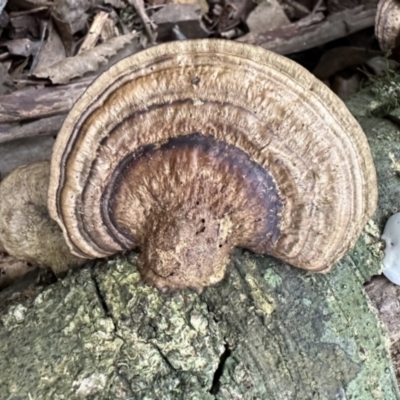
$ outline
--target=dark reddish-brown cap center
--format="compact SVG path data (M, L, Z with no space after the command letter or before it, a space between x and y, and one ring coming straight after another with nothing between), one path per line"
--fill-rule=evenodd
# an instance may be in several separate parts
M258 252L268 252L280 236L280 220L282 205L274 180L268 171L252 160L243 150L209 136L196 133L170 138L167 142L145 146L128 155L116 168L102 196L102 217L111 235L125 248L130 248L136 243L142 250L140 265L143 276L158 287L187 287L200 288L220 280L233 247L239 246Z

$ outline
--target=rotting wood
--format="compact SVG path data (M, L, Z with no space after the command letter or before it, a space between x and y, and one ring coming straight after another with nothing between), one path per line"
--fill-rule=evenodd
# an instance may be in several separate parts
M53 116L58 114L67 113L77 99L84 91L92 79L87 79L64 86L31 88L24 90L17 91L11 94L0 97L0 131L2 128L1 124L24 121Z
M96 46L97 41L100 36L104 26L108 18L109 13L103 11L99 11L96 15L88 32L82 44L79 49L78 54L80 54Z
M377 99L364 92L347 104L362 125L370 141L381 187L377 213L367 226L355 248L328 275L310 274L287 266L274 259L239 251L234 256L231 273L222 284L206 289L201 296L188 291L165 295L141 283L137 272L135 255L99 263L93 268L87 267L52 285L24 290L19 297L15 290L9 297L5 291L0 296L0 340L2 344L0 391L6 398L18 397L47 398L64 397L73 400L85 397L100 400L112 398L173 399L187 398L216 399L251 399L280 400L287 399L308 400L312 398L331 399L338 398L371 400L382 399L400 400L393 367L389 359L387 339L380 323L368 303L362 284L380 271L380 230L387 216L400 207L400 180L393 170L393 155L400 154L400 129L386 119L371 117L370 110Z
M375 277L364 287L374 307L376 308L379 318L384 324L388 332L390 342L392 358L394 365L397 378L400 382L400 301L400 286L395 285L389 281L383 276L379 277Z
M54 116L66 115L72 105L93 79L89 77L67 85L24 89L5 96L0 96L0 144L18 138L57 134L61 126L61 117L57 120L53 119L46 122L37 123L36 119ZM287 54L308 49L345 36L367 27L373 26L376 9L369 5L347 10L330 15L327 19L320 22L320 14L316 14L308 23L313 23L307 26L306 18L283 28L256 34L250 33L237 40L253 44L257 44L281 54ZM53 130L49 127L54 123Z
M18 139L57 134L64 118L74 103L96 76L105 71L111 65L121 59L139 51L141 49L136 42L126 46L122 49L114 56L110 58L107 64L101 65L95 73L79 80L66 85L30 87L13 92L12 94L0 96L0 143L4 143ZM47 81L43 81L37 85L42 85ZM38 120L52 118L47 120L40 121ZM32 85L34 81L28 82Z
M63 114L40 119L20 125L21 124L7 125L0 125L0 144L3 143L23 138L35 137L51 135L57 135L60 128L67 113L61 113Z
M376 8L368 8L364 6L354 8L335 13L328 16L324 21L305 26L304 21L302 20L280 28L256 34L250 33L238 39L238 41L258 45L278 53L284 55L303 51L326 43L349 35L363 29L373 26L376 12Z
M376 166L378 176L379 194L378 207L374 217L374 223L369 225L366 229L377 241L377 247L369 249L377 256L382 268L380 261L383 257L384 244L380 237L387 220L392 214L400 211L400 176L398 172L398 166L400 162L400 125L393 121L391 116L399 112L399 107L392 109L398 102L393 102L391 108L387 103L394 100L384 93L377 95L365 91L346 103L350 110L360 123L368 137ZM384 276L374 276L364 287L380 320L386 327L390 344L391 355L399 384L400 382L400 338L398 328L400 324L399 302L400 288L389 282ZM387 81L386 88L390 91L390 84L394 90L398 83ZM372 115L379 109L384 109L379 118ZM375 274L379 274L380 268Z

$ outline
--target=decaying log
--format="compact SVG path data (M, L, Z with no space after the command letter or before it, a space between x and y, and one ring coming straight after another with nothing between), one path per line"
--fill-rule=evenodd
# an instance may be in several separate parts
M15 122L20 122L26 120L32 120L51 116L68 112L77 99L91 81L91 79L64 86L31 88L24 90L17 91L9 95L1 96L0 101L0 124Z
M370 109L377 101L365 92L349 102L350 109L360 121L369 138L377 168L380 187L379 208L373 220L369 222L355 248L328 275L314 275L285 265L274 259L238 250L233 257L231 272L222 284L205 290L202 295L187 291L164 295L141 283L136 268L136 254L132 254L75 271L63 280L47 286L36 286L19 294L10 290L0 294L0 330L1 356L0 392L5 399L62 399L232 399L299 400L322 399L400 399L385 330L367 299L363 284L381 271L381 250L380 231L386 218L393 212L400 209L400 187L393 160L400 160L400 130L388 120L370 117Z
M359 6L355 8L346 10L331 14L322 22L318 21L309 25L305 24L303 20L283 27L272 30L267 30L261 33L250 33L238 39L240 41L261 46L265 48L284 55L303 51L349 35L363 29L373 26L376 12L376 7Z
M93 80L94 76L66 85L47 87L30 88L17 91L9 95L0 96L0 143L23 138L57 134L60 128L65 115L80 95ZM238 39L238 41L259 45L280 54L288 54L309 49L348 35L373 25L376 12L376 0L371 0L368 4L331 14L324 20L321 12L284 27L260 33L250 33ZM121 51L96 73L97 74L119 59L138 51L140 47L136 44Z
M54 139L61 127L65 117L74 103L95 77L62 86L55 86L23 89L8 95L0 96L0 177L4 177L9 172L17 166L34 161L50 158Z
M379 318L385 325L388 331L390 343L391 352L397 379L400 383L400 300L400 287L395 285L382 276L383 277L376 277L367 284L365 288L367 293L369 296L373 305L377 309Z
M40 119L20 125L13 125L0 127L0 143L3 143L23 138L35 137L53 135L57 135L58 132L67 113L61 113L63 114Z
M122 49L105 64L100 66L94 74L86 76L78 81L70 83L66 85L41 87L31 87L14 92L12 94L0 96L0 144L19 139L32 137L53 135L57 134L68 111L82 93L95 77L103 72L114 63L123 58L133 54L139 51L140 47L138 43L134 42Z

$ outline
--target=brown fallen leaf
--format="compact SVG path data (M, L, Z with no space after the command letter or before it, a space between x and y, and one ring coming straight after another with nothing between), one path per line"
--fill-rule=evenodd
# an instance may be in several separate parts
M257 2L252 0L228 0L223 3L224 5L221 11L217 25L217 30L219 33L228 31L238 26L241 21L245 21L257 5Z
M48 21L48 33L46 41L37 55L37 59L35 63L31 69L33 72L39 70L49 67L65 59L66 55L65 49L61 39L57 31L54 26L52 21Z
M270 30L282 27L291 23L286 15L281 4L280 4L278 0L268 0L268 2L264 1L257 6L249 15L246 21L248 27L251 33L256 34L265 31L265 27L268 26Z
M12 91L13 87L13 84L11 79L8 73L8 69L6 65L4 63L0 63L0 96L8 94Z
M14 13L10 13L9 17L10 19L10 36L12 39L16 39L28 37L32 37L39 38L40 36L40 20L36 16L32 15L15 15Z
M24 70L27 65L28 65L30 58L31 57L26 57L26 58L20 61L13 62L12 67L11 69L10 67L10 76L13 80L20 79L24 74Z
M50 67L44 68L40 70L36 70L33 75L38 78L49 78L53 84L65 84L75 77L79 77L88 72L96 71L100 64L104 63L120 49L138 37L138 33L134 32L129 34L116 37L89 50L74 57L68 57L60 62L55 64Z
M94 0L56 0L51 10L52 18L62 39L68 56L73 55L74 37L75 33L82 30L86 27L88 16L87 12L94 4Z
M35 55L39 48L39 42L30 40L31 39L26 38L24 39L17 39L6 42L5 45L7 47L8 51L11 55L22 56L27 57L31 55Z
M92 0L59 0L55 2L52 11L52 15L57 17L58 20L68 23L70 31L73 34L83 29L86 23L88 17L86 13L93 5L94 1Z
M290 21L296 21L301 19L309 15L311 11L311 7L312 3L310 2L304 1L288 0L284 0L282 3L283 8L284 6L285 13L288 17Z

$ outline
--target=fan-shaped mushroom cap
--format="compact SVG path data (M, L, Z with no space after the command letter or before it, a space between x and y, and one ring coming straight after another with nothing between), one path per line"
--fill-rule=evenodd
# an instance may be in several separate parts
M145 280L161 288L191 287L199 290L222 279L232 250L236 246L275 256L290 264L310 271L325 272L354 244L364 225L375 209L377 194L375 172L367 141L360 127L340 100L308 72L290 60L260 48L235 42L215 40L173 42L154 47L120 61L97 79L77 102L66 119L55 144L49 192L49 208L52 216L61 226L73 253L83 257L103 257L138 246L141 250L139 266Z
M399 0L380 0L377 7L377 11L375 21L375 34L379 42L381 49L385 52L392 50L400 44L400 4Z
M75 265L82 264L84 260L72 255L65 241L60 227L50 218L47 207L47 196L50 171L50 161L41 161L19 167L8 174L0 184L0 242L7 253L19 260L23 260L38 266L52 269L56 274L62 272ZM9 268L5 268L5 262L1 267L2 271L11 278L24 274L29 271L29 266L19 263L9 263Z

